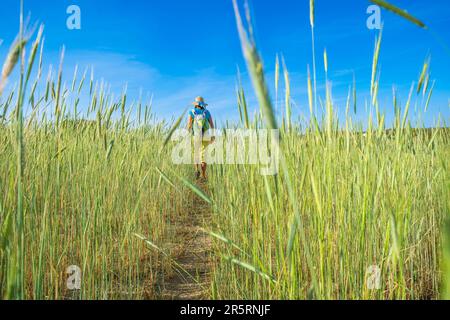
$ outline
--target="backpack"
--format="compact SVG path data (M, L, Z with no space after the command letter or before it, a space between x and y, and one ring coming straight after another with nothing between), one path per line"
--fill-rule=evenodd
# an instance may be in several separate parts
M206 109L203 109L201 113L197 114L196 114L194 110L192 113L194 117L193 118L193 131L194 135L196 135L203 136L203 135L208 128L209 126Z

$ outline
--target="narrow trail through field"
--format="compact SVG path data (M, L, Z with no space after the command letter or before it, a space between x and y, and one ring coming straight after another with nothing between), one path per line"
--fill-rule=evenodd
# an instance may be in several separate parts
M178 220L174 222L175 236L172 253L172 268L173 272L168 273L164 273L157 285L160 299L182 300L208 299L210 295L210 281L212 261L211 260L211 238L201 230L211 223L211 210L209 205L193 193L189 192L189 197L186 201L186 214L181 216ZM206 183L204 184L199 184L199 187L207 193L208 192Z

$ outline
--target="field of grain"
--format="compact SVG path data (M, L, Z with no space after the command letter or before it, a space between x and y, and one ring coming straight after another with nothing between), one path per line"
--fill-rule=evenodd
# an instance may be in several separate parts
M236 105L242 118L237 127L258 130L262 128L280 129L280 158L278 175L262 176L258 165L226 164L210 165L208 183L196 184L191 166L171 164L172 143L170 139L174 129L184 125L184 117L170 122L154 120L151 102L139 100L129 101L126 91L116 98L104 82L96 80L89 70L57 70L45 78L43 69L43 30L39 29L31 39L26 30L20 30L2 69L0 89L0 296L6 299L145 299L176 298L178 293L181 298L244 299L437 299L450 297L450 177L450 131L444 118L431 129L422 129L420 121L409 116L412 104L426 113L432 94L426 60L420 78L415 80L408 100L400 105L395 92L390 108L395 111L395 121L388 127L378 102L378 59L383 33L378 34L372 62L371 115L363 122L352 119L352 110L358 106L355 85L349 90L345 118L338 118L333 99L331 83L326 83L326 97L317 96L316 72L328 73L327 52L323 54L325 70L316 70L314 61L307 82L309 107L307 120L293 119L289 89L285 90L283 118L277 121L265 76L261 57L235 2L236 17L244 55L260 110L254 119L249 114L244 91L239 87ZM69 266L79 266L82 277L80 289L71 290L67 285ZM288 70L277 62L275 91L281 95L280 82L290 89ZM14 68L20 69L19 82L10 90L2 90ZM372 268L379 270L380 281L376 289L367 285ZM314 1L311 1L311 26L314 31ZM198 259L190 251L198 252L208 258ZM80 105L83 97L88 97L88 105Z

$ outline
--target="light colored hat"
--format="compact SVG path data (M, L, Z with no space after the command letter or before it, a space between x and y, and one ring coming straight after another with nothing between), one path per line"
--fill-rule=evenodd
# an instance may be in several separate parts
M199 96L197 97L196 97L194 102L192 104L195 106L199 106L203 108L207 106L207 105L209 105L204 102L204 98L200 96Z

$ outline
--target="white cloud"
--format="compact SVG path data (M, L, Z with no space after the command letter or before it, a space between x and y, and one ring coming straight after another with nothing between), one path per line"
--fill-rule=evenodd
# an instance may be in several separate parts
M103 80L110 85L115 97L119 97L125 85L127 85L128 102L138 99L142 89L144 99L147 95L153 95L153 112L160 118L169 119L180 114L198 96L204 96L208 103L211 111L218 121L224 121L231 118L237 120L238 116L235 91L236 75L223 75L216 73L213 68L196 71L187 76L177 76L160 73L156 68L137 60L135 56L110 52L88 51L74 51L66 50L64 65L64 79L71 84L74 68L78 64L78 80L87 68L86 83L90 77L90 69L93 65L95 81ZM52 61L54 71L59 62L59 53L55 52L45 53L45 61ZM51 64L45 64L44 69L44 76L46 71Z

